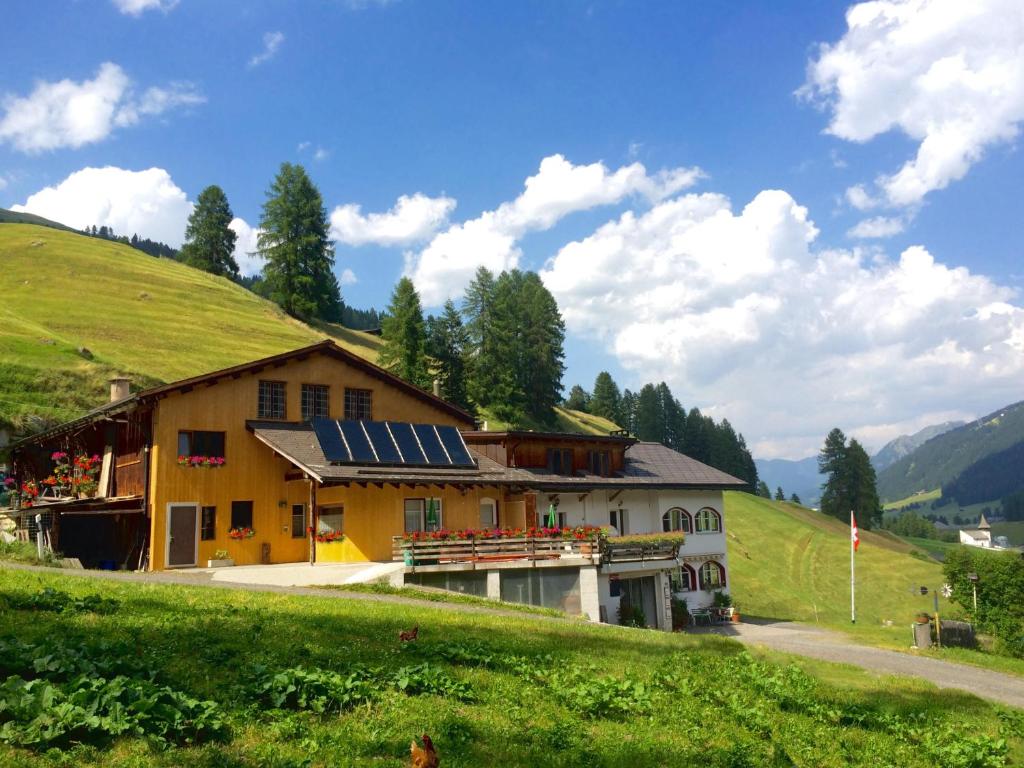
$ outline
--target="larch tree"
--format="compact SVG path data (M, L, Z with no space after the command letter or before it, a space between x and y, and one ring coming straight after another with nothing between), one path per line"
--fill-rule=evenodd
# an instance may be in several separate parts
M334 260L334 245L330 238L327 212L320 193L302 166L282 163L264 202L258 238L258 252L266 261L263 274L269 296L289 314L300 319L340 320L342 307L339 285L333 272Z
M497 382L495 338L492 329L495 295L495 278L493 273L481 266L477 270L473 279L467 287L462 306L462 313L468 338L466 361L467 392L470 400L487 408L494 400L495 386Z
M207 186L199 195L194 208L188 219L185 235L185 241L180 250L180 260L189 265L210 273L234 279L238 277L239 268L234 256L237 235L229 226L234 217L226 195L218 185ZM137 237L133 235L133 245L137 244Z
M590 411L593 415L599 416L619 424L624 428L628 428L627 424L623 423L623 416L621 410L621 402L622 398L619 388L608 371L602 371L596 377L591 398Z
M426 352L433 362L434 370L441 387L442 395L450 401L469 410L470 402L468 397L465 366L469 341L468 332L462 321L461 315L452 301L448 300L444 305L442 314L437 317L432 316L428 318L426 328Z
M429 386L425 349L426 334L424 320L419 296L410 278L402 277L396 285L382 325L383 342L379 354L379 364L384 368L413 384L425 388Z

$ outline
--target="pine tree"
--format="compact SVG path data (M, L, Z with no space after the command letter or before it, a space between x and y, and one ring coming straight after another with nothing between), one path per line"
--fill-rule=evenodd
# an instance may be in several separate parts
M867 529L881 523L882 511L877 492L875 471L865 450L857 440L851 439L848 444L842 431L836 428L829 433L818 459L819 471L827 476L821 500L822 512L848 523L851 511L856 515L858 522Z
M495 278L492 272L481 266L477 270L473 279L467 288L462 307L462 312L468 337L466 364L467 392L471 400L485 408L494 402L497 379L495 341L491 326L494 314Z
M382 333L383 342L379 354L379 362L381 366L411 383L424 388L429 386L425 353L425 326L419 297L411 280L407 277L402 277L393 291L383 324Z
M875 470L866 451L856 439L851 439L847 449L846 461L847 465L848 490L850 506L861 525L867 528L877 527L882 522L882 509L877 491Z
M686 425L687 455L704 463L711 463L711 437L708 433L706 422L698 408L692 408L688 415Z
M572 387L569 394L564 403L565 407L569 409L588 413L590 401L590 395L578 384Z
M637 395L632 392L627 388L623 392L620 402L616 423L630 434L637 435L637 421L636 417L637 399Z
M590 407L590 413L612 421L624 428L629 428L623 422L623 415L621 411L621 402L622 398L618 387L609 372L603 371L596 376Z
M767 484L761 479L757 484L756 495L763 498L771 499L771 493L769 488Z
M636 434L639 439L645 441L664 443L665 438L664 425L665 420L661 399L656 388L651 384L645 384L637 395L636 406Z
M798 505L802 505L801 499L796 493L792 493L790 497L790 502Z
M551 424L555 419L554 407L560 402L564 369L564 353L565 325L555 299L536 273L528 272L522 275L520 294L523 328L522 338L524 367L520 369L522 384L525 391L526 410L529 415L542 423Z
M785 501L786 497L781 486L778 486L774 497L776 501Z
M233 254L238 235L228 226L234 217L225 194L219 186L211 185L204 189L197 198L196 205L189 217L185 233L185 242L180 251L180 258L184 263L212 274L237 278L239 269Z
M665 382L661 382L655 389L660 402L661 417L663 422L662 429L664 445L677 451L685 452L686 411L675 397Z
M834 428L828 435L818 457L818 471L826 477L820 504L822 512L840 519L849 514L848 487L845 434L839 428Z
M263 272L271 298L290 315L303 319L340 320L342 306L339 285L333 273L334 247L330 239L327 215L320 193L302 166L283 163L267 195L263 210L258 238L258 251L266 261Z
M445 304L441 316L428 318L426 326L426 352L433 361L436 375L441 387L442 394L447 400L469 410L470 404L467 392L465 362L468 345L468 334L459 312L452 301L448 300Z

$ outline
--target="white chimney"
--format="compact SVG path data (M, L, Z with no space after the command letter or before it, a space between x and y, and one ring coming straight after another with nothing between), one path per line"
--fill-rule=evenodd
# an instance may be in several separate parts
M122 377L119 377L110 379L110 401L115 402L123 399L129 396L130 392L130 379Z
M433 381L433 393L435 397L441 397L441 387L440 380L436 377Z

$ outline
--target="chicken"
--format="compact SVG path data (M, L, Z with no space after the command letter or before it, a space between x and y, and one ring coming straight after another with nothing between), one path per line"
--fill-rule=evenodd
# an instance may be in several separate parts
M426 733L421 738L423 745L422 749L414 740L411 744L411 762L412 768L438 768L440 761L431 739Z
M400 631L399 636L400 642L409 642L416 641L418 636L418 626L414 626L412 630L404 631Z

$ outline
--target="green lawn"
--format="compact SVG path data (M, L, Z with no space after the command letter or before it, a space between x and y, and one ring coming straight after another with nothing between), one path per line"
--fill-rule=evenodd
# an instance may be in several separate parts
M581 622L457 613L432 606L424 607L190 587L128 584L0 569L0 639L5 683L0 684L0 765L9 766L201 767L406 766L411 738L430 733L446 766L847 766L1002 766L1024 758L1024 714L991 705L964 693L940 691L923 682L869 675L849 667L791 660L777 655L752 656L728 639L592 626ZM418 624L419 641L402 645L396 634ZM11 747L10 740L35 741L36 746ZM104 738L103 733L127 729L127 735Z
M993 536L1006 536L1009 540L1011 546L1024 546L1024 521L1013 521L1015 522L994 523L991 528Z
M742 615L800 621L841 630L858 642L907 651L911 640L909 626L918 612L934 610L931 590L943 586L942 564L921 554L924 547L917 539L913 544L886 533L860 532L861 542L856 558L857 592L857 624L850 623L849 525L795 504L775 502L748 494L728 492L726 496L726 525L733 594ZM956 651L956 659L1024 676L1024 660L1001 657L978 651ZM948 619L964 616L962 608L940 597L940 615ZM930 595L911 594L911 587L928 586ZM930 542L936 548L943 546L941 542Z
M900 510L914 503L927 503L935 500L941 497L941 489L934 489L934 490L918 493L903 499L885 504L882 508L887 511L891 511Z

